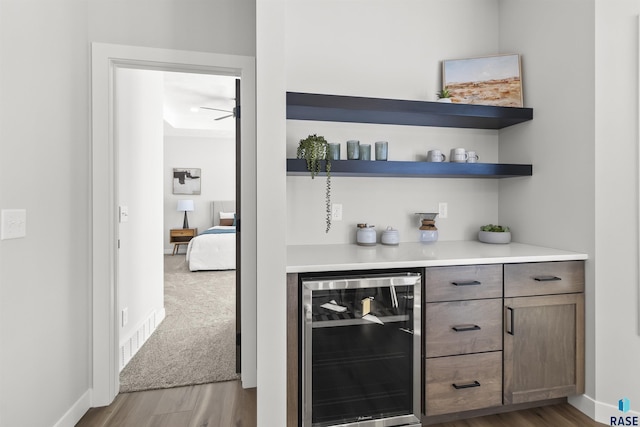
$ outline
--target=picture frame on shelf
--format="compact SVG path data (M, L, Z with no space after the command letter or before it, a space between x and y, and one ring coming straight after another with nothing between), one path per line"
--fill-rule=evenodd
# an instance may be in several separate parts
M173 194L192 195L201 195L201 168L173 168Z
M508 107L523 107L523 98L521 64L521 56L517 54L499 55L464 59L442 60L442 82L443 88L449 91L453 103L484 105Z

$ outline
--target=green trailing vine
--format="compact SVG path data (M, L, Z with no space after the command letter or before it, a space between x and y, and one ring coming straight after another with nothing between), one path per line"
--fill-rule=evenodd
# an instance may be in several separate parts
M325 201L326 205L326 233L328 233L331 227L331 161L328 155L328 143L324 137L313 134L304 139L301 139L297 149L297 158L306 160L307 168L310 171L312 180L320 173L320 165L322 160L326 161L325 171L327 176Z

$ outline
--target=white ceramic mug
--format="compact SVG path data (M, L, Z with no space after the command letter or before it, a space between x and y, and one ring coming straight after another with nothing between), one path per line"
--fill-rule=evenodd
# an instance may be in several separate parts
M467 152L466 152L464 148L453 148L451 151L450 161L453 162L466 162L468 158Z
M433 150L429 150L427 154L427 161L430 162L442 162L446 161L446 156L439 150L435 149Z
M467 163L477 163L479 159L479 157L475 151L468 151L467 154Z

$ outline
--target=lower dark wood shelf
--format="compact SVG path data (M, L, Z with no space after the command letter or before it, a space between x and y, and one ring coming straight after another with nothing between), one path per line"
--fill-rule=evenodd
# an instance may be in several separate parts
M461 163L441 162L394 161L333 160L331 172L332 176L377 177L424 177L447 178L502 178L532 176L532 165L526 164ZM305 159L287 159L287 175L309 175ZM321 161L321 170L325 170L325 162Z

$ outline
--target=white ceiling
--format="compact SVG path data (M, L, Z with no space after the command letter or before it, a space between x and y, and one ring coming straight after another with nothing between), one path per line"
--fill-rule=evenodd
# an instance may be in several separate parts
M231 117L219 120L214 119L231 114L226 112L203 109L199 107L209 107L232 111L235 105L235 76L227 76L172 72L164 72L164 109L165 131L169 133L182 134L186 133L218 137L233 137L235 133L235 119Z

